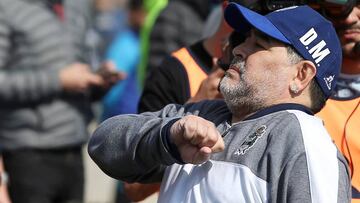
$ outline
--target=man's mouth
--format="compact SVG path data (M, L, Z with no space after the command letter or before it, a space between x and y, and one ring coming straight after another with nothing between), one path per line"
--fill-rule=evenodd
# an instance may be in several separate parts
M350 29L346 29L340 32L340 36L347 41L352 40L359 40L360 36L360 29L354 28Z
M240 69L238 68L234 65L230 65L229 69L228 70L228 71L232 70L238 72L236 73L240 74Z

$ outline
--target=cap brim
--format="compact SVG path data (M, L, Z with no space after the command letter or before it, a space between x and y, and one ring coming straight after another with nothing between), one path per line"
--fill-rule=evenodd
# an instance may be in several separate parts
M266 17L259 14L238 4L234 3L231 3L226 7L224 16L227 23L234 29L238 32L242 33L246 33L253 27L267 35L287 44L291 44L289 40L269 21Z

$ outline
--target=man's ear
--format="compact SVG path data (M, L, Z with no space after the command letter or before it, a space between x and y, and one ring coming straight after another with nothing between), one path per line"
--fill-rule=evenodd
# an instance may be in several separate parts
M293 78L290 84L289 83L290 91L294 94L298 94L298 93L303 91L309 85L311 81L315 76L317 71L315 66L314 63L308 60L303 60L296 64L295 63L296 70Z

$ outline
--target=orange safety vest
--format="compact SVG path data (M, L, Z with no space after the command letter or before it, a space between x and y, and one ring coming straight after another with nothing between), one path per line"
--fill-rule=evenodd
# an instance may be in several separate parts
M200 86L202 81L207 78L208 75L200 66L194 59L192 55L189 53L188 49L184 47L172 53L172 56L178 59L183 65L186 71L189 83L190 95L190 97L194 97L197 92Z
M338 148L347 159L349 162L350 167L353 170L351 184L352 182L352 187L358 191L360 191L360 97L355 99L347 100L339 100L329 99L324 108L316 115L323 119L325 126ZM355 195L353 190L353 197L357 198L352 199L352 203L360 203L360 193L356 194Z

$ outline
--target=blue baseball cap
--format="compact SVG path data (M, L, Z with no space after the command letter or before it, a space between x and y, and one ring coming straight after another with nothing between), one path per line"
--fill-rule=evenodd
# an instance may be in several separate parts
M340 72L342 61L342 51L340 42L332 23L327 20L317 12L308 6L296 6L280 9L263 16L236 3L230 3L225 10L224 17L228 24L238 32L243 33L247 33L252 27L269 36L293 47L304 59L312 61L317 68L317 72L315 77L327 99L336 85L336 81Z

